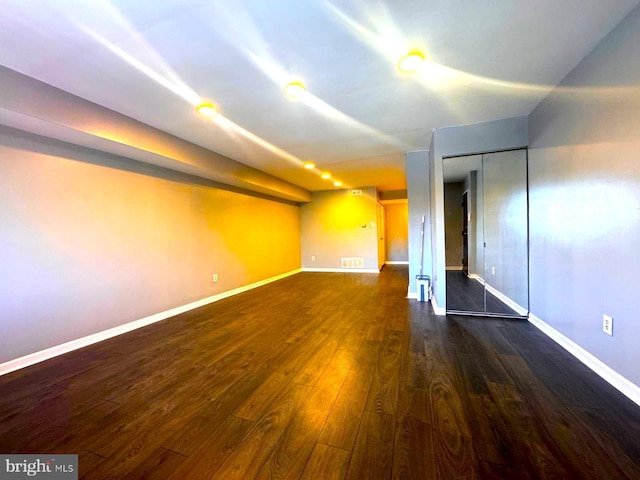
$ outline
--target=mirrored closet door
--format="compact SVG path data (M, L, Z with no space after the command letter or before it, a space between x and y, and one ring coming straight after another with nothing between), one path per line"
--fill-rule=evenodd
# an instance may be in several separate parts
M519 317L528 315L528 210L527 149L520 149L443 159L447 298L447 312L512 317Z

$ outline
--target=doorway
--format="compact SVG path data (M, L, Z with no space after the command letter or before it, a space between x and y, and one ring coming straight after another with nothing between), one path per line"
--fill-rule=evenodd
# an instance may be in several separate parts
M379 201L376 205L377 219L377 226L378 248L378 270L382 269L386 262L386 244L385 221L385 212L384 207Z
M468 256L469 249L468 242L468 228L469 224L468 199L468 190L465 190L462 196L462 271L467 277L469 273Z
M443 169L445 204L445 228L447 313L509 317L527 317L529 309L528 256L528 196L527 149L519 149L471 155L443 158Z

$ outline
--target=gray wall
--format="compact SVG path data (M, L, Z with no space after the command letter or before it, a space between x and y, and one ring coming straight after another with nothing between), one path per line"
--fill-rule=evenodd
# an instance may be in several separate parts
M435 299L439 308L443 308L446 304L445 263L444 202L443 175L442 162L443 157L469 154L523 147L528 146L527 117L516 117L477 124L443 128L434 130L431 141L430 156L430 176L432 223L431 233L433 264L432 277Z
M429 275L432 269L431 258L430 225L431 221L430 207L428 151L408 152L406 158L408 208L408 224L409 228L408 239L409 279L409 293L416 293L416 286L415 277L420 273L420 247L421 217L425 216L425 227L423 273Z
M0 118L3 124L70 143L87 147L237 187L297 202L309 202L310 192L257 169L184 140L138 121L0 65ZM200 121L195 115L191 115L189 120L185 117L179 121Z
M92 334L299 268L300 260L298 206L272 201L201 185L201 180L118 157L0 126L0 335L0 363ZM212 281L213 273L220 275L217 284Z
M468 256L468 266L469 274L475 273L476 263L476 254L475 243L477 238L476 227L476 214L475 216L476 202L477 174L475 171L471 171L465 178L463 182L463 191L467 191L467 204L469 219L467 226Z
M475 275L484 276L484 259L483 230L484 226L482 213L483 209L482 170L475 170L470 172L467 178L469 193L469 212L471 217L468 228L469 240L469 273Z
M528 292L527 197L527 170L525 149L483 155L483 160L484 240L486 244L484 251L484 261L487 266L484 276L485 282L528 311Z
M638 273L640 269L640 125L640 7L636 9L596 47L530 115L529 128L530 145L531 311L634 383L640 386L640 321L638 316L640 301ZM611 314L614 318L612 338L602 332L602 313Z
M444 203L445 207L445 222L446 266L462 266L463 247L462 236L463 220L462 197L464 186L463 182L445 183L444 193L445 199Z
M482 171L474 170L469 172L464 181L464 190L468 191L468 207L470 218L468 225L468 238L469 274L484 277L484 264L483 260L484 256L483 235L483 217L482 213L483 209L482 176Z
M394 201L407 200L407 190L406 189L402 190L395 190L383 191L379 192L379 201L383 202L388 201Z
M362 196L353 196L348 189L315 192L311 193L311 202L300 207L300 234L302 261L302 268L341 268L341 257L363 257L365 269L378 269L377 191L374 187L361 188Z

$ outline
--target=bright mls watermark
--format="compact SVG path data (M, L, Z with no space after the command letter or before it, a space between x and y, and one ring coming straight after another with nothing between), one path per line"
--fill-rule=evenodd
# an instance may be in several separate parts
M27 455L4 455L0 454L0 480L28 479L69 480L78 480L78 455L69 454L35 455L31 454Z

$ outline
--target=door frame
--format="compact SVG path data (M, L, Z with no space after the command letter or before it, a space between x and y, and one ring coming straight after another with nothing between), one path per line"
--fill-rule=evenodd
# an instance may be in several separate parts
M463 250L462 255L462 270L465 275L469 276L469 249L468 238L469 210L468 197L469 191L468 189L463 192L462 197L463 220L462 227L462 238L463 236L462 247Z

